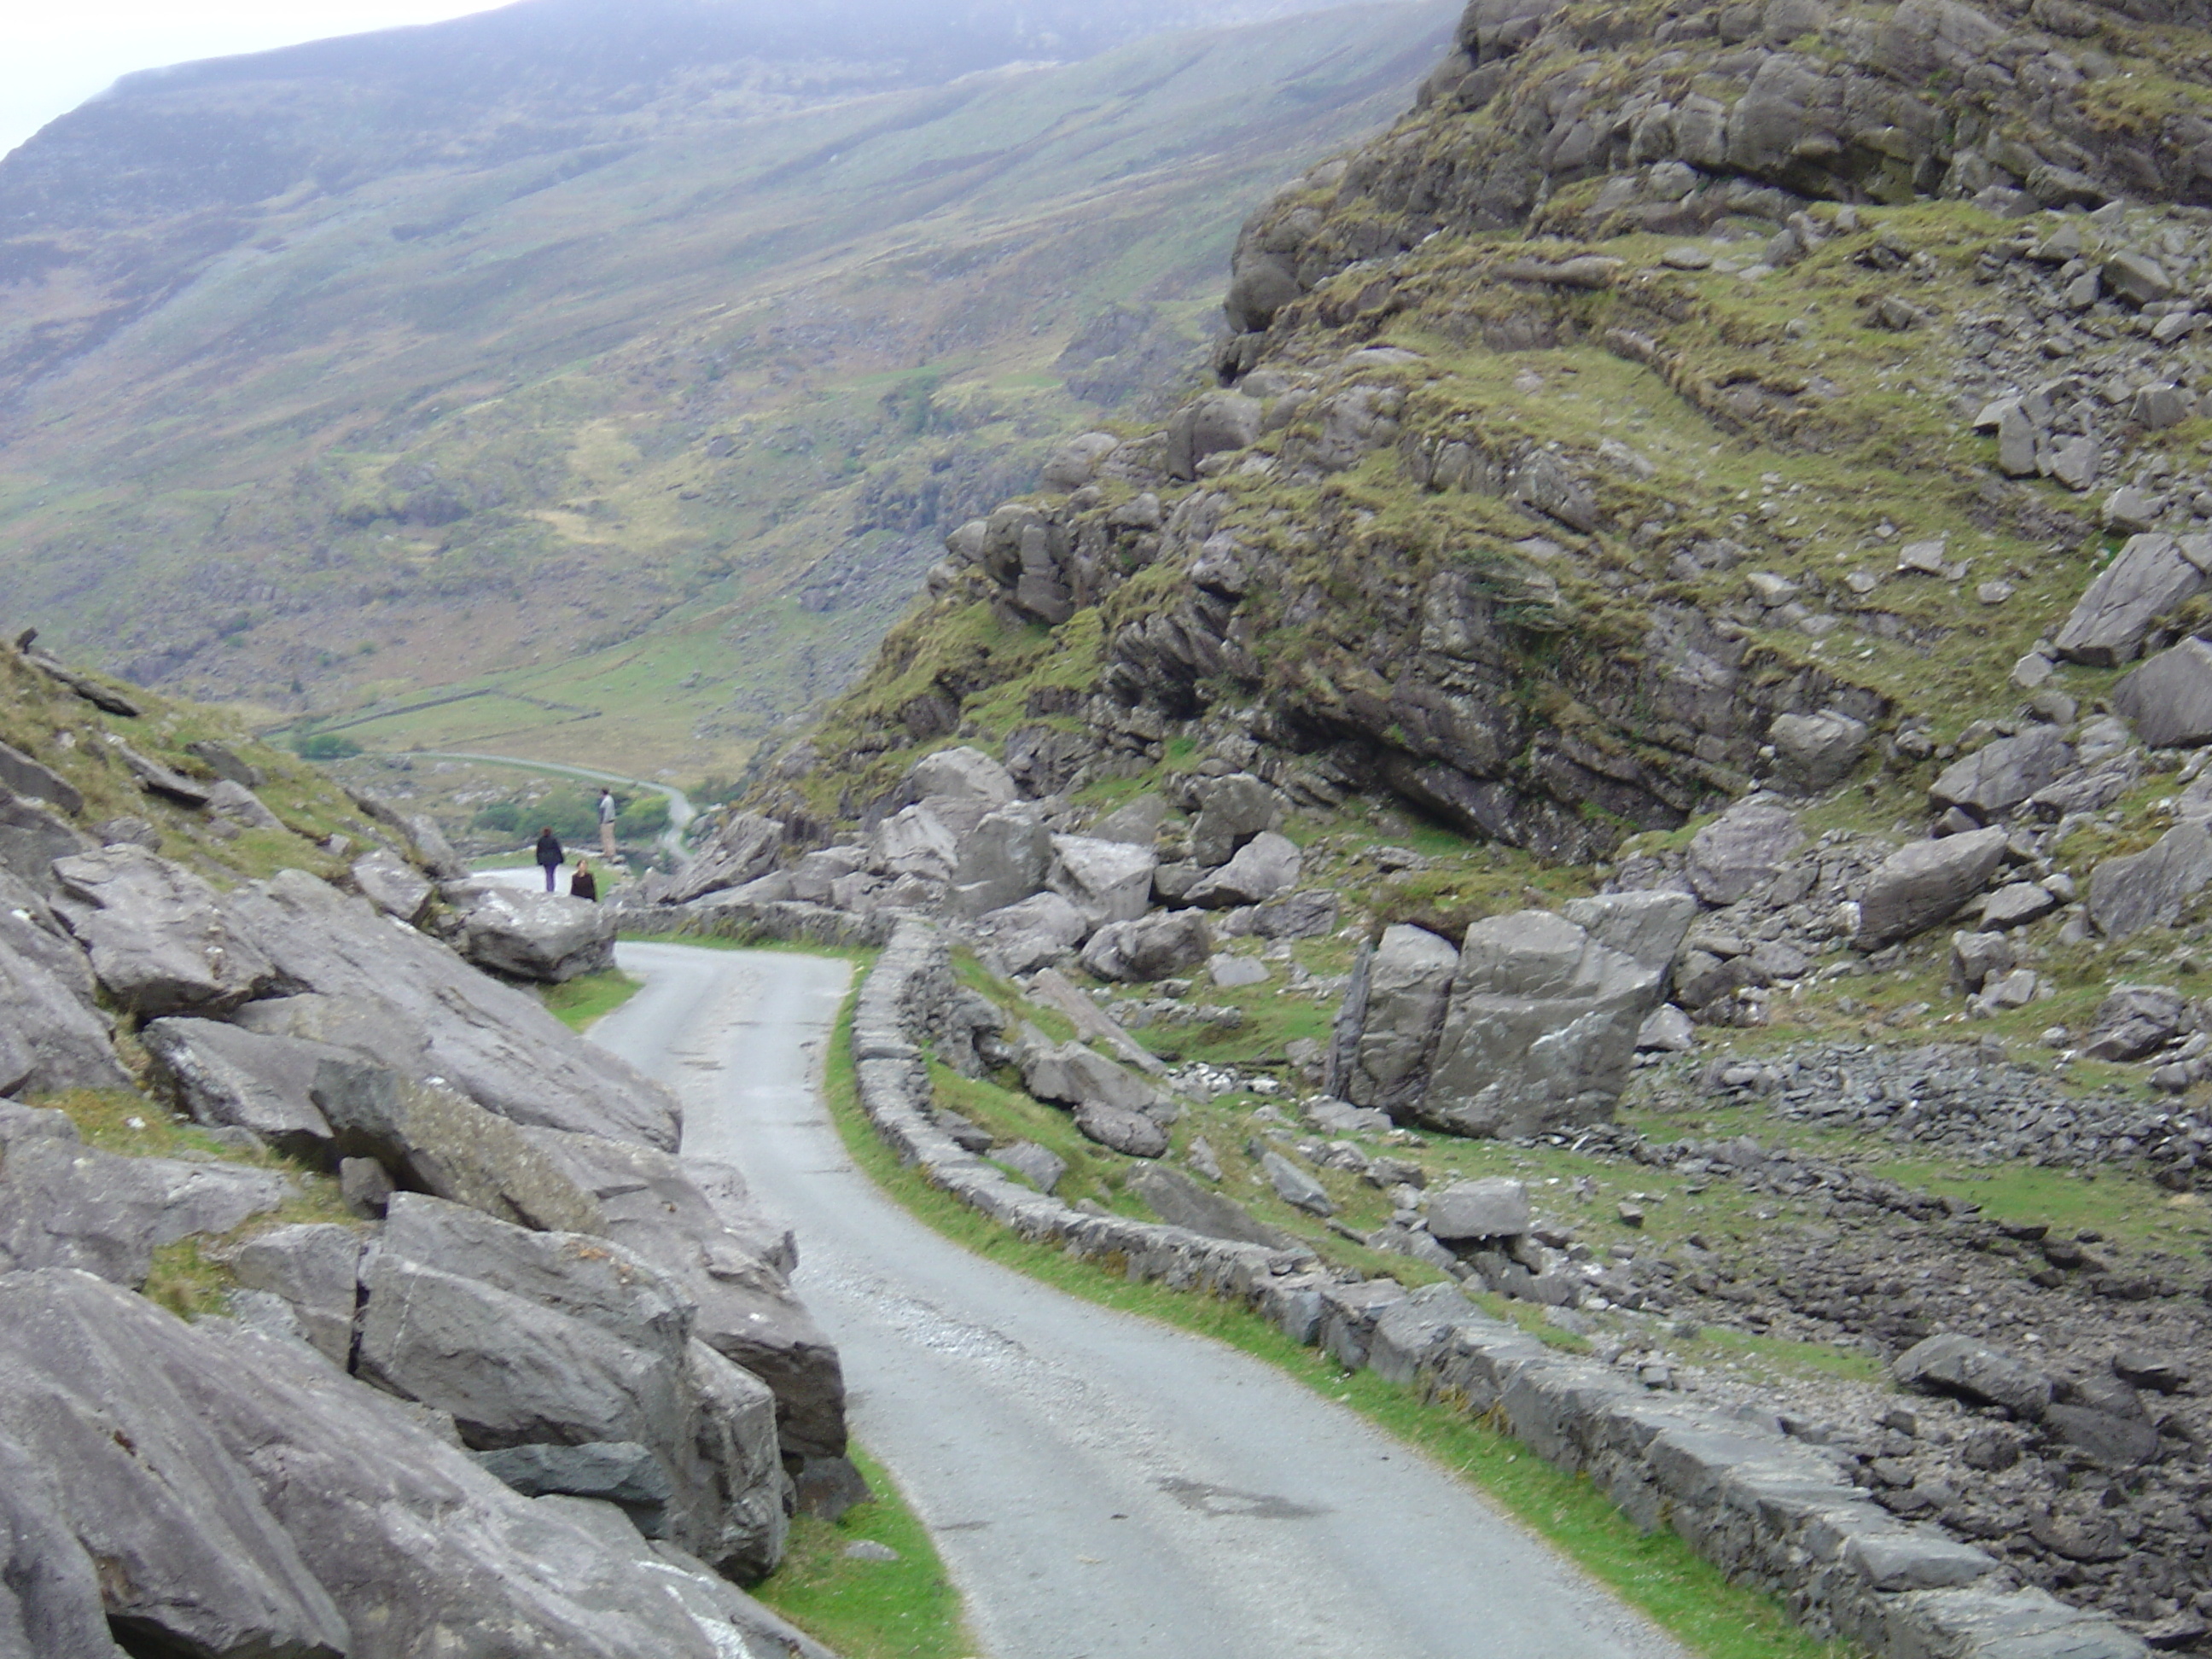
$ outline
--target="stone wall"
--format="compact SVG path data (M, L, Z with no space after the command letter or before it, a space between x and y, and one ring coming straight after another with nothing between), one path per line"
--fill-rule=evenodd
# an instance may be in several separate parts
M1223 1242L1174 1227L1082 1212L1018 1183L983 1158L962 1150L933 1122L924 1049L956 989L945 940L925 922L902 919L862 987L852 1036L862 1108L896 1155L940 1188L1024 1237L1178 1289L1205 1291L1241 1302L1299 1341L1322 1346L1343 1364L1413 1387L1437 1407L1490 1419L1557 1467L1585 1474L1643 1527L1668 1526L1735 1582L1774 1593L1814 1634L1846 1636L1887 1659L2145 1659L2145 1644L2118 1624L2018 1584L1987 1554L1878 1508L1823 1447L1789 1436L1776 1419L1723 1413L1676 1395L1654 1395L1611 1368L1557 1350L1480 1310L1449 1284L1409 1291L1392 1280L1352 1281L1324 1268L1310 1252Z

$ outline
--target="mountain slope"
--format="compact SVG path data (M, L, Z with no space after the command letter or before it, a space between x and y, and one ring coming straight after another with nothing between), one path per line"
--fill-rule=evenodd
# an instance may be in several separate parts
M520 692L568 708L477 698L436 726L358 728L364 741L507 744L605 763L728 763L775 721L840 684L910 592L949 525L1023 481L1054 436L1104 414L1195 349L1238 204L1400 106L1449 25L1446 8L1429 3L1305 14L1225 31L1154 38L1063 68L1014 68L860 95L678 90L637 106L590 110L551 138L517 114L562 92L523 76L477 113L523 153L503 159L428 109L388 155L374 132L356 147L357 173L147 225L118 198L102 224L52 225L0 247L23 279L0 293L15 390L0 469L0 535L17 611L142 679L324 715L422 701L425 686ZM324 99L317 81L252 79L219 64L128 99L197 131ZM21 226L37 181L67 122L0 165L0 193Z

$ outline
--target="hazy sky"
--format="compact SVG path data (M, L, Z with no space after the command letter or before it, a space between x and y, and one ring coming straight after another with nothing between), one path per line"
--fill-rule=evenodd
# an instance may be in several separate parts
M397 26L435 21L494 9L501 0L15 0L5 27L6 50L0 53L0 155L13 149L41 126L135 70Z

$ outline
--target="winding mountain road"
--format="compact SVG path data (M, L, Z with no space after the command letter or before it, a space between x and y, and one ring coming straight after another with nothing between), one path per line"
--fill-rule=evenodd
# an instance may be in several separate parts
M851 972L842 960L631 943L618 959L646 988L594 1029L592 1037L678 1090L688 1110L684 1152L737 1164L768 1212L794 1228L801 1248L798 1287L843 1352L856 1436L891 1469L936 1537L985 1653L1000 1659L1681 1659L1681 1650L1458 1480L1265 1364L1224 1346L1071 1297L961 1249L907 1215L849 1161L820 1097L820 1061Z

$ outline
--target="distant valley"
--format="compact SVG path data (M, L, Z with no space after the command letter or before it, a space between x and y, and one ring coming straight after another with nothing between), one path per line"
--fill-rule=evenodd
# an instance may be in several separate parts
M0 544L9 622L143 682L247 706L264 727L306 720L366 747L475 750L690 777L736 769L763 738L851 678L917 588L946 528L1026 484L1054 441L1084 427L1153 413L1201 370L1237 224L1283 178L1389 119L1435 58L1459 9L1448 1L1324 9L1277 5L1121 7L1111 33L1074 8L970 8L969 27L921 34L864 5L814 9L787 26L768 8L533 3L473 20L137 77L0 161Z

